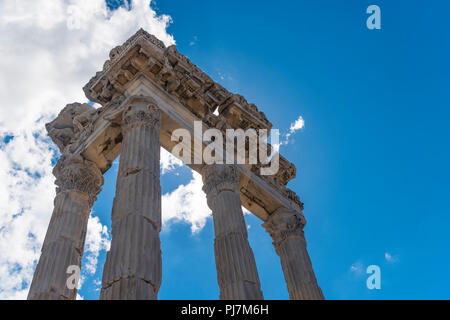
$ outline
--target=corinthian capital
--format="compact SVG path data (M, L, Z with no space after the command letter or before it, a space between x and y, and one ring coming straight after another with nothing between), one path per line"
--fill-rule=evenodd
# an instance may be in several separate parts
M239 173L234 165L216 164L211 165L205 165L202 170L202 176L204 185L203 190L207 195L209 197L214 196L218 193L225 190L239 192Z
M96 196L101 190L104 180L103 176L96 164L83 158L83 157L79 155L63 154L52 171L56 179L55 183L57 186L56 190L58 194L62 192L74 190L88 194L91 204L96 200Z
M161 113L156 101L149 97L141 96L134 96L129 100L129 104L124 111L122 117L122 127L125 132L133 128L143 126L149 128L153 128L159 130L161 121Z
M303 229L306 224L306 221L302 213L299 212L292 209L284 208L280 208L270 215L266 222L262 224L262 225L270 235L274 242L275 248L279 245L284 241L290 237L301 237L304 242L304 236Z

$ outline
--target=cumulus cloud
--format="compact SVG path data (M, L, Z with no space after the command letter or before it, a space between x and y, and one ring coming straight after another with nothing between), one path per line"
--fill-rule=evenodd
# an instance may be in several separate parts
M38 258L53 207L53 201L55 194L54 179L51 173L52 169L51 162L55 151L49 142L43 129L38 123L31 123L30 127L15 133L14 137L8 144L4 143L0 144L0 199L0 299L21 299L26 297L35 262Z
M158 16L149 6L149 0L135 0L130 11L123 8L111 12L107 10L104 0L87 0L57 1L37 0L32 2L16 1L0 1L0 51L2 55L0 66L2 73L0 80L0 94L3 106L0 110L0 124L3 130L11 131L26 127L28 123L37 119L43 114L56 114L68 102L79 101L87 101L81 89L108 58L110 49L126 40L141 27L154 34L168 45L175 43L172 37L165 31L170 21L170 16Z
M212 213L207 204L206 196L202 189L203 185L202 178L200 174L192 170L192 179L185 185L181 185L171 192L162 195L162 212L163 226L166 231L169 230L172 223L183 222L189 224L193 234L198 233L205 225L208 218L212 216ZM246 208L242 207L244 215L251 214ZM185 166L181 161L176 165ZM169 153L169 155L179 161L179 160ZM248 229L250 229L251 225L248 225Z
M302 116L299 116L299 117L296 121L292 123L289 129L289 132L284 135L284 138L280 145L285 145L289 144L289 140L292 135L297 131L303 129L305 125L305 122Z
M300 117L292 124L291 123L290 132L291 134L303 128L305 124L305 122L302 116L298 116Z
M84 271L91 275L95 274L97 267L98 261L98 257L101 251L104 250L108 251L110 246L110 242L108 230L106 226L101 223L98 217L93 217L91 214L88 224L85 246L84 258L86 261L83 266L83 271Z
M149 5L149 0L133 0L131 7L109 11L104 0L36 0L32 1L0 1L0 130L0 239L0 299L21 299L26 298L34 267L39 257L41 247L53 208L53 200L55 195L54 180L51 171L58 152L45 133L44 124L56 116L65 105L74 101L87 102L81 89L95 73L102 68L104 61L108 59L110 49L124 42L141 27L158 37L167 45L174 44L174 38L165 31L172 18L166 15L158 15ZM98 219L93 218L89 225L86 254L91 257L87 259L88 272L92 272L98 256L98 252L105 249L107 245L105 230ZM176 161L169 159L167 167L176 166Z
M204 226L208 217L212 214L207 205L206 196L202 190L203 184L201 175L193 171L193 178L187 185L181 185L173 191L162 196L162 205L163 225L167 228L174 222L185 222L191 225L191 231L195 233L201 230Z
M163 148L161 148L160 159L160 164L161 174L165 174L169 172L174 171L175 169L184 165L182 161L177 158L169 152Z
M273 144L273 147L276 152L279 152L281 146L286 145L290 143L291 136L295 134L298 131L304 128L305 124L305 122L302 116L299 116L296 121L292 122L289 129L286 134L280 134L279 136L281 141L277 144Z

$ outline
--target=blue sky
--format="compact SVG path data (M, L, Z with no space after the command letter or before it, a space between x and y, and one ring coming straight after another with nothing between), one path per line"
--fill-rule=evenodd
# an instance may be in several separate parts
M300 116L306 121L304 128L295 132L280 152L297 167L297 178L287 185L298 193L305 204L304 213L308 222L305 230L309 251L318 281L327 299L449 299L447 273L450 268L449 231L450 131L447 123L450 116L450 69L449 4L443 1L322 0L312 1L224 1L176 0L151 2L155 15L139 0L140 7L131 14L117 13L109 20L101 12L100 0L81 2L81 30L66 27L67 5L64 1L37 0L29 4L0 2L0 52L5 53L0 64L0 138L0 193L0 298L25 297L50 215L54 193L51 170L55 147L50 145L43 125L55 117L65 104L84 99L81 88L102 66L108 51L131 35L141 26L158 35L167 43L175 39L178 49L214 79L229 90L240 94L259 107L283 135ZM219 295L214 262L212 219L208 218L204 227L194 233L186 221L166 223L161 234L163 258L163 279L159 299L217 299ZM246 214L250 244L254 252L265 299L288 299L287 292L279 260L258 218ZM105 174L105 185L93 209L98 233L105 224L110 231L110 217L118 162ZM106 251L91 249L86 251L84 263L99 251L95 274L86 273L80 293L84 299L99 299L99 287ZM162 191L166 194L192 182L192 173L185 167L177 167L161 176ZM368 30L366 8L373 4L379 5L382 15L381 30ZM366 269L370 264L381 267L381 290L368 290ZM107 1L112 10L120 1Z
M310 255L320 285L327 299L449 299L447 275L450 266L449 235L450 157L448 119L450 115L449 65L450 41L447 14L449 6L443 2L407 1L249 1L160 1L152 5L158 13L171 15L173 22L167 31L175 37L178 49L217 81L231 91L240 93L260 108L278 129L285 132L300 115L305 119L305 127L294 135L289 144L281 147L281 153L297 166L297 178L288 185L298 193L305 204L304 213L308 221L306 233ZM159 299L218 299L213 249L213 224L209 219L200 233L192 234L188 224L173 224L161 233L163 258L163 280ZM288 299L281 268L269 238L257 217L246 215L250 242L255 254L265 299ZM94 208L101 221L108 224L114 190L116 172L112 169L106 175L105 187ZM191 179L189 169L180 168L161 177L163 192L168 192ZM382 13L382 30L366 29L366 8L373 3L379 5ZM381 266L382 290L368 290L366 269L370 264ZM98 294L85 285L79 294L86 298L97 298ZM100 267L96 277L102 276Z

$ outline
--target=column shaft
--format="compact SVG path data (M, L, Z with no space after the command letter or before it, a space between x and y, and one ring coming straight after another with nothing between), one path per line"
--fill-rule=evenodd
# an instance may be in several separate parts
M247 229L243 215L242 207L239 192L239 177L234 166L220 165L209 165L203 171L203 176L205 184L204 190L207 195L208 203L213 212L215 239L214 245L218 283L220 288L220 299L225 300L263 300L263 295L261 290L257 268L253 253L248 241Z
M83 159L79 156L63 155L54 169L54 173L57 178L56 182L58 186L57 193L54 203L54 208L42 249L41 256L37 265L28 295L28 300L45 300L76 299L77 288L66 284L72 273L67 273L69 266L75 266L81 269L81 263L90 211L96 195L101 189L103 178L99 169L92 163Z
M273 213L263 225L274 240L274 244L277 254L279 255L289 294L291 300L321 300L325 298L317 282L309 255L307 251L306 241L304 235L303 228L306 222L302 214L288 209L282 208Z
M124 112L122 126L123 138L116 192L112 213L112 239L111 248L107 255L103 273L101 299L108 300L143 300L156 299L161 283L161 254L159 233L161 229L161 194L159 166L160 154L160 123L161 117L159 109L148 101L138 99Z

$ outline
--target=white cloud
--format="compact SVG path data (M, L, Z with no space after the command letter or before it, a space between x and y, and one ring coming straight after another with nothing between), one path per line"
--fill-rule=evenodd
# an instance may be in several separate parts
M191 224L191 229L193 233L200 231L204 226L208 217L211 215L211 211L208 206L206 200L206 195L202 190L203 184L202 179L200 174L193 172L193 179L186 185L181 185L173 191L162 196L162 206L163 226L170 227L170 223L183 221Z
M85 246L85 250L84 257L87 260L83 266L83 271L84 271L91 275L95 274L96 270L97 270L98 258L99 255L102 250L108 251L110 246L109 234L106 226L101 223L98 217L93 217L91 214L88 224Z
M130 10L122 8L112 12L108 12L104 0L36 0L32 1L0 1L0 178L2 182L0 186L0 299L22 299L26 298L34 267L37 261L53 207L55 193L52 163L56 151L46 135L44 124L54 117L68 102L86 102L82 88L95 73L102 68L104 61L108 59L110 49L122 43L141 27L153 34L169 45L174 43L173 37L166 32L171 17L158 14L150 8L148 0L134 0ZM86 244L91 246L92 259L87 262L95 265L97 250L104 250L106 236L99 221L94 219L90 224L90 240ZM8 144L3 142L6 135L15 136ZM170 159L168 168L175 165Z
M302 116L299 116L297 120L290 125L289 132L285 134L283 139L280 143L280 144L274 146L276 151L279 151L280 146L283 145L288 145L289 143L290 138L295 132L304 128L305 124L305 122Z
M398 256L393 256L391 253L387 252L385 254L385 258L387 262L393 263L398 261Z
M162 195L162 210L163 226L166 230L170 230L170 224L178 222L183 222L191 225L191 229L192 233L197 233L204 227L208 218L212 216L212 213L207 204L206 195L202 190L203 184L201 175L194 171L192 171L193 177L186 185L180 185L173 191ZM244 215L251 214L246 208L242 207ZM250 229L250 225L248 225L248 229Z
M163 148L161 148L160 159L160 164L161 174L165 174L174 170L179 167L183 166L184 165L182 161L177 158L169 152Z
M292 124L291 123L290 132L291 134L303 128L305 124L305 122L302 116L298 116L300 117Z
M26 297L34 266L34 262L38 259L45 233L53 207L53 201L55 194L54 179L51 172L51 161L54 151L49 149L48 140L44 139L45 133L38 123L34 123L26 130L16 133L14 139L6 145L0 146L0 201L0 299L22 299Z

